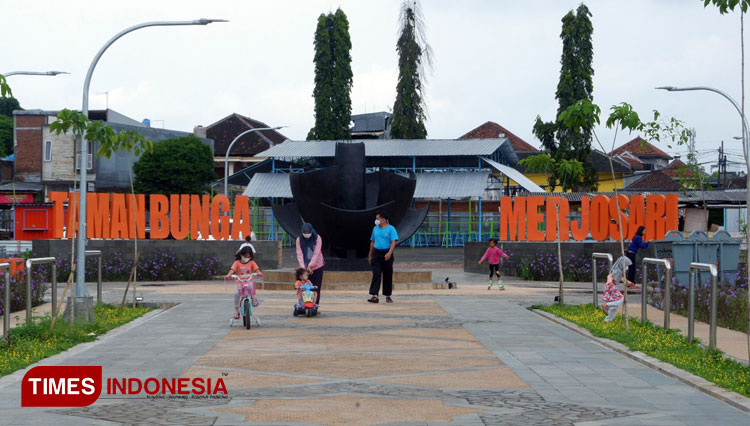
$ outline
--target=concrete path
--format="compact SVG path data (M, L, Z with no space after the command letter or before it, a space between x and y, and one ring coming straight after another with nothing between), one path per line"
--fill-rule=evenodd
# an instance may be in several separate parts
M460 279L458 291L407 292L394 295L396 303L367 304L363 293L323 292L321 315L315 318L291 317L292 294L288 292L261 292L260 329L229 328L232 286L216 283L139 286L139 291L147 302L172 301L180 304L137 321L94 342L82 345L40 363L47 365L102 365L104 377L223 377L229 389L229 398L218 400L149 400L145 398L102 397L92 407L20 409L20 372L0 379L0 424L285 424L365 425L370 424L541 425L659 424L668 425L748 425L750 416L524 309L530 303L551 302L557 290L552 286L506 281L508 291L486 290L482 276L447 271ZM589 302L592 294L581 286L565 293L570 303ZM105 287L104 300L119 300L122 290L117 283Z

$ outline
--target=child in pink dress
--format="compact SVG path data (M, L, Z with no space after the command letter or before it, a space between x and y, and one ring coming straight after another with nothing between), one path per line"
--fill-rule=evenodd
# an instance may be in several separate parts
M607 278L607 282L603 290L602 295L603 303L602 308L607 315L604 321L606 322L610 322L614 320L619 307L623 304L624 297L618 288L615 278L612 274L609 274Z
M489 242L489 246L484 255L478 262L479 265L486 259L488 260L489 268L489 277L488 290L491 290L493 283L494 276L496 275L498 279L498 289L503 290L505 289L499 269L500 259L502 257L508 260L509 256L497 247L497 239L493 238Z

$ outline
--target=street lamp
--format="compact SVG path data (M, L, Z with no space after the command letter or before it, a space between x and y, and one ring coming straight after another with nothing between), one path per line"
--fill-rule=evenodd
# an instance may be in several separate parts
M709 91L720 95L729 101L735 108L739 114L742 120L742 144L744 157L747 169L746 175L747 179L746 188L746 224L750 222L750 146L748 146L748 124L742 109L734 99L726 93L720 90L714 88L702 86L686 87L663 86L655 88L672 92L675 91ZM750 247L750 233L748 233L746 239L747 246ZM750 265L750 258L748 258L748 265Z
M79 223L76 260L76 281L74 295L77 303L82 298L89 297L88 289L85 283L85 256L86 234L86 205L87 183L87 167L83 166L87 156L87 145L82 134L80 148L81 169L80 178ZM102 55L113 43L126 34L142 28L157 26L172 26L205 25L215 22L228 22L227 20L202 18L197 20L187 21L158 21L141 23L125 29L118 33L103 45L92 61L86 75L83 88L82 111L83 116L88 118L88 100L90 83L94 69Z
M227 150L225 155L224 174L224 195L228 197L228 191L227 187L228 183L228 161L232 146L243 136L249 133L257 131L272 130L278 130L287 126L277 126L279 127L261 128L253 128L245 131L236 136L230 144Z
M69 74L68 72L58 71L47 71L43 72L29 71L11 71L13 72L4 73L2 76L7 77L15 75L25 75L48 76L55 76L61 74Z

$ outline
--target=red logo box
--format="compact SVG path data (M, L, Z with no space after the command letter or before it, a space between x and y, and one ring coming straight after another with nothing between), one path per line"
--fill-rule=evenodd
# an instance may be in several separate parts
M21 388L21 407L80 407L90 405L96 401L101 394L102 386L102 366L39 366L31 369L24 376Z

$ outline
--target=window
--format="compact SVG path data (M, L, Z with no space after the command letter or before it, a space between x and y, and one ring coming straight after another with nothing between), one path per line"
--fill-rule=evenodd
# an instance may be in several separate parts
M44 161L48 161L47 162L51 161L52 155L52 142L48 140L49 141L45 141L44 150Z
M87 154L87 169L89 170L93 169L93 145L91 141L88 141L87 144L88 153ZM76 170L80 170L80 153L76 153Z

